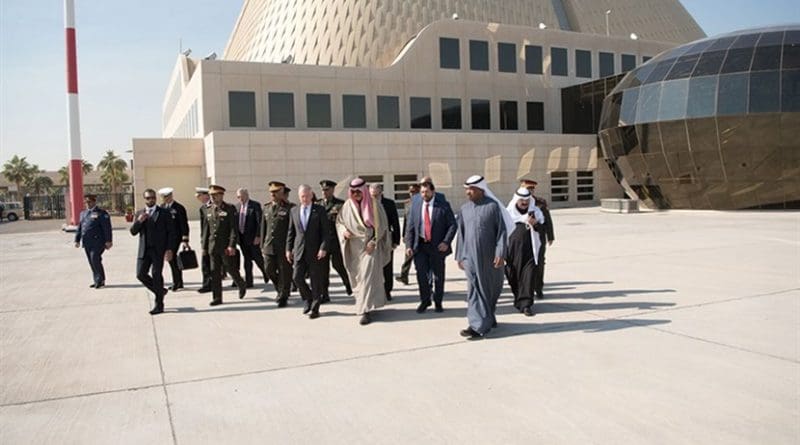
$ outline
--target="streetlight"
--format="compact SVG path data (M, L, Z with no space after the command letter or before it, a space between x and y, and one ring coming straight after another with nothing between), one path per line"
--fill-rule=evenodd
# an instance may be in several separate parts
M538 26L540 30L543 30L547 28L547 25L541 22L540 22Z
M611 9L605 11L605 17L606 31L606 35L609 36L610 36L609 25L609 16L612 11Z

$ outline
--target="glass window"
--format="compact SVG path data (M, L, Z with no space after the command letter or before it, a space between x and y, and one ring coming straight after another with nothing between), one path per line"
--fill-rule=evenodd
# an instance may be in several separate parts
M791 71L782 71L782 85L781 110L784 112L800 112L800 70L793 70Z
M749 112L753 113L766 112L776 112L780 111L780 76L778 71L765 71L763 72L756 72L750 73L749 106Z
M344 128L366 128L366 101L364 95L342 95L343 123Z
M500 130L518 130L518 107L516 101L499 101Z
M461 99L455 98L442 98L441 101L442 125L442 129L462 129Z
M750 48L742 48L730 49L721 70L721 74L733 73L738 72L749 71L754 50L751 46Z
M487 130L491 129L490 106L490 100L475 99L471 99L471 107L472 129L481 130Z
M527 130L532 131L544 131L544 117L543 102L526 102L527 122Z
M668 59L663 61L656 63L652 71L645 81L646 84L655 82L659 82L663 80L670 70L676 61L676 59Z
M256 122L255 93L242 91L229 91L229 119L230 127L256 127Z
M307 94L306 97L307 123L308 128L331 128L331 109L330 94Z
M719 77L719 85L717 99L717 115L726 115L745 114L747 110L748 73L739 73L741 74L724 75Z
M567 49L562 48L551 47L551 75L556 76L568 76L568 68Z
M476 71L489 71L489 47L487 41L469 40L470 64L470 69Z
M725 58L726 52L724 51L715 51L711 52L707 52L702 54L692 74L693 77L697 77L718 74Z
M295 124L293 93L270 92L268 95L269 117L269 124L271 128L293 128Z
M498 45L498 71L500 72L515 73L517 69L517 64L516 45L512 43L506 43L500 42Z
M525 48L525 52L526 74L543 74L542 64L542 46L526 45Z
M397 96L377 96L378 128L385 129L400 129L399 99Z
M800 68L800 31L787 31L784 38L782 61L782 66L783 70Z
M621 62L622 72L632 71L636 66L636 56L628 54L621 54Z
M657 121L658 115L661 84L659 83L646 85L641 87L636 116L636 123L654 122Z
M682 79L680 80L668 81L663 83L662 86L659 113L658 117L661 121L679 119L685 117L686 113L688 92L689 88L689 79Z
M724 51L728 49L731 45L735 39L735 37L727 37L721 38L716 40L706 51L720 51L720 50Z
M783 39L783 32L773 32L762 34L755 51L751 68L751 71L775 70L780 68L781 52L781 46Z
M688 77L691 75L697 64L700 57L699 53L694 55L683 56L679 58L666 77L665 80L682 79Z
M428 129L432 128L431 117L431 99L426 97L410 97L410 127L413 129Z
M599 55L599 61L600 77L605 77L613 75L615 73L614 66L614 53L600 52Z
M642 62L643 64L647 62L652 59L652 56L642 56Z
M447 38L443 37L439 39L440 61L440 68L447 69L460 69L459 39L453 38Z
M714 116L715 115L718 78L717 76L704 76L690 79L687 112L687 117L694 118Z
M623 95L619 121L619 126L625 126L632 125L635 123L638 100L639 92L639 88L632 88L623 91Z
M576 75L577 77L590 78L592 77L591 56L591 52L584 50L575 50Z

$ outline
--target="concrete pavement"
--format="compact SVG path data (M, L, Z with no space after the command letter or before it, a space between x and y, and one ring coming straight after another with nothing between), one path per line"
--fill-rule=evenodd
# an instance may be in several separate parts
M122 226L114 230L114 248L104 255L108 286L100 290L87 289L92 277L82 251L71 246L71 236L56 231L0 235L0 279L3 289L0 317L0 443L481 443L713 443L792 444L800 442L800 213L675 211L621 215L590 208L553 211L557 241L548 252L545 300L536 303L534 318L515 313L506 290L498 308L500 326L484 341L466 342L457 334L465 325L465 278L450 261L444 313L416 314L416 287L396 284L394 301L378 313L373 324L361 327L337 278L333 278L333 304L323 305L319 320L304 318L296 294L287 309L276 309L273 292L254 289L240 302L234 289L226 288L224 305L211 309L208 295L196 294L200 271L186 272L187 290L166 295L167 313L151 318L152 298L134 278L136 239ZM198 224L191 225L193 245L197 248Z

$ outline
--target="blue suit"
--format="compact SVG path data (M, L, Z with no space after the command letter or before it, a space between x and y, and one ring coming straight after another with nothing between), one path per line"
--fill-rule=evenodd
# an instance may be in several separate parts
M423 211L425 203L424 199L413 199L406 223L405 239L404 241L407 248L413 251L414 262L419 286L421 303L429 305L431 301L431 292L433 283L433 299L438 308L441 304L444 292L445 266L445 259L452 251L450 246L456 234L457 228L454 214L451 207L442 194L436 193L432 200L433 208L430 216L431 226L431 236L429 241L425 240ZM444 252L440 252L438 246L442 243L446 244L448 249Z
M93 274L94 285L103 285L105 281L105 275L102 263L102 255L105 249L105 244L112 241L112 231L110 217L107 211L95 206L94 208L82 211L79 220L79 226L75 235L75 243L82 243Z

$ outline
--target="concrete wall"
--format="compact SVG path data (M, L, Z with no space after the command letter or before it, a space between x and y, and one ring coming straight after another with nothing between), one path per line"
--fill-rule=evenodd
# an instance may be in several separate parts
M142 192L147 188L152 188L156 190L163 187L174 187L174 198L187 207L190 219L195 219L199 217L189 209L195 208L194 188L208 183L205 173L205 165L203 145L203 139L134 139L133 142L135 203L137 209L143 207Z

